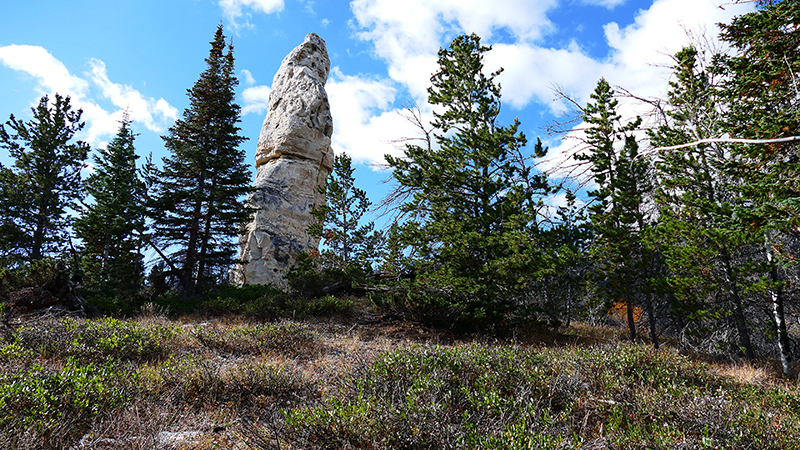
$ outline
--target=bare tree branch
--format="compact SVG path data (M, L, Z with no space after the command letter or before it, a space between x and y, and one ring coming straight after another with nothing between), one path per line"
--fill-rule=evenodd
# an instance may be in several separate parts
M702 139L688 143L664 147L657 147L650 149L646 152L642 152L640 156L645 154L654 153L660 151L675 150L685 148L694 147L705 144L716 143L728 143L751 144L765 144L789 142L800 141L800 136L790 136L790 137L770 139L750 139L728 138L716 138Z

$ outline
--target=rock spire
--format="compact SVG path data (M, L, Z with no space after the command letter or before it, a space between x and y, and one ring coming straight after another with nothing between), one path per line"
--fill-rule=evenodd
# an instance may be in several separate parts
M240 284L270 284L286 288L286 283L283 277L295 262L299 252L318 250L318 239L308 235L307 228L313 219L311 210L325 201L324 195L319 193L318 187L323 185L332 168L333 154L330 146L333 126L325 85L330 68L330 63L324 39L313 33L306 36L304 42L286 56L273 80L268 109L260 134L256 154L256 191L247 199L257 210L251 223L246 224L246 233L240 239L242 264L233 269L233 280Z

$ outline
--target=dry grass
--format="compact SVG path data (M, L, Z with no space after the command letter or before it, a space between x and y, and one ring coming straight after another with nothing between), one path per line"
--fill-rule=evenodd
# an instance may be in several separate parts
M165 311L149 305L133 321L54 319L20 325L0 350L0 448L39 449L211 449L363 448L364 444L380 448L700 448L705 432L716 446L746 419L753 433L739 443L782 442L762 439L766 431L757 414L767 414L787 436L797 432L798 415L780 405L800 405L795 384L777 380L768 364L699 364L671 349L656 353L645 346L620 343L621 330L578 324L563 334L518 334L506 339L458 336L408 323L381 322L370 310L332 318L266 322L240 317L168 319ZM15 396L20 387L42 389L55 399ZM752 401L756 416L731 416ZM15 408L13 402L24 399L28 409ZM675 401L679 395L693 400ZM84 374L74 368L89 367Z
M732 363L714 363L710 365L710 371L716 375L723 377L729 378L740 384L750 384L758 386L771 386L776 384L776 380L774 374L767 367L741 361Z

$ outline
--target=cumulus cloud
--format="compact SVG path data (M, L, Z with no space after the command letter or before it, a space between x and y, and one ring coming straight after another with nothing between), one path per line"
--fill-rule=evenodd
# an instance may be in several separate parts
M72 97L81 97L87 94L89 85L87 81L71 74L64 64L42 47L26 45L11 45L0 48L0 60L6 66L14 70L25 72L37 79L39 83L38 88L42 94L55 92Z
M253 113L264 113L268 109L269 101L269 97L271 90L270 86L261 85L259 86L254 86L247 88L242 92L242 96L244 103L242 110L242 115Z
M166 130L167 126L176 120L178 116L178 110L170 105L162 98L158 99L146 98L138 91L129 86L112 82L108 77L105 63L97 59L93 59L89 62L91 69L90 76L93 82L101 88L102 95L113 103L117 107L123 110L127 110L132 120L143 124L153 132L160 133Z
M252 74L249 70L245 69L241 71L245 84L249 85L253 85L257 82L256 81Z
M538 47L527 43L507 44L495 44L490 52L486 55L485 62L486 67L493 70L500 67L505 70L496 79L502 86L503 101L520 110L535 101L548 106L554 114L566 112L563 103L553 101L554 95L553 89L557 85L571 92L576 90L583 93L588 85L594 82L587 74L598 73L603 64L589 57L573 42L567 48L559 49Z
M27 73L35 78L38 83L36 89L42 94L52 95L56 93L70 97L74 108L83 110L82 118L87 124L86 136L82 139L95 146L103 142L103 138L116 134L125 109L134 121L141 123L151 131L162 132L177 118L178 111L163 99L145 98L141 93L129 86L112 82L108 77L105 64L101 60L93 59L89 61L88 79L73 75L64 64L43 48L38 46L12 45L0 48L0 62L12 69ZM91 86L99 87L101 96L111 101L117 110L109 112L91 98Z
M249 17L251 13L245 13L244 10L249 9L266 14L282 11L284 7L284 0L220 0L219 4L223 11L223 15L234 29L238 29L242 27L250 28L252 26L246 18L244 23L239 22L243 16Z
M344 152L357 162L374 163L383 163L385 154L401 154L400 145L394 140L415 136L420 132L400 114L402 110L397 110L391 107L395 100L397 91L392 80L345 75L335 66L326 87L329 97L334 124L334 134L332 140L332 147L337 154Z
M389 77L405 86L416 100L424 100L430 77L436 68L436 54L442 44L461 32L475 32L489 42L499 29L507 30L521 42L531 42L552 28L552 23L546 18L546 12L556 6L557 0L528 1L524 0L506 0L501 8L493 2L482 0L444 0L433 2L422 0L410 0L399 2L392 0L355 0L350 4L357 23L361 28L357 37L374 43L376 54L388 63Z

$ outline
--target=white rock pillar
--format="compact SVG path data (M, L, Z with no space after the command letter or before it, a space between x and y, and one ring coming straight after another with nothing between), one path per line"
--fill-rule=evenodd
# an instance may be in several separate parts
M307 234L307 227L314 220L310 210L326 201L317 188L323 185L332 169L333 155L330 145L333 127L327 94L324 88L330 68L330 64L324 40L312 33L284 59L273 80L266 117L259 138L256 155L257 176L253 186L258 190L247 199L257 210L253 221L245 226L247 233L240 238L242 264L234 268L232 276L234 282L241 284L270 284L283 288L287 287L284 276L295 263L300 251L310 252L318 249L319 240Z

